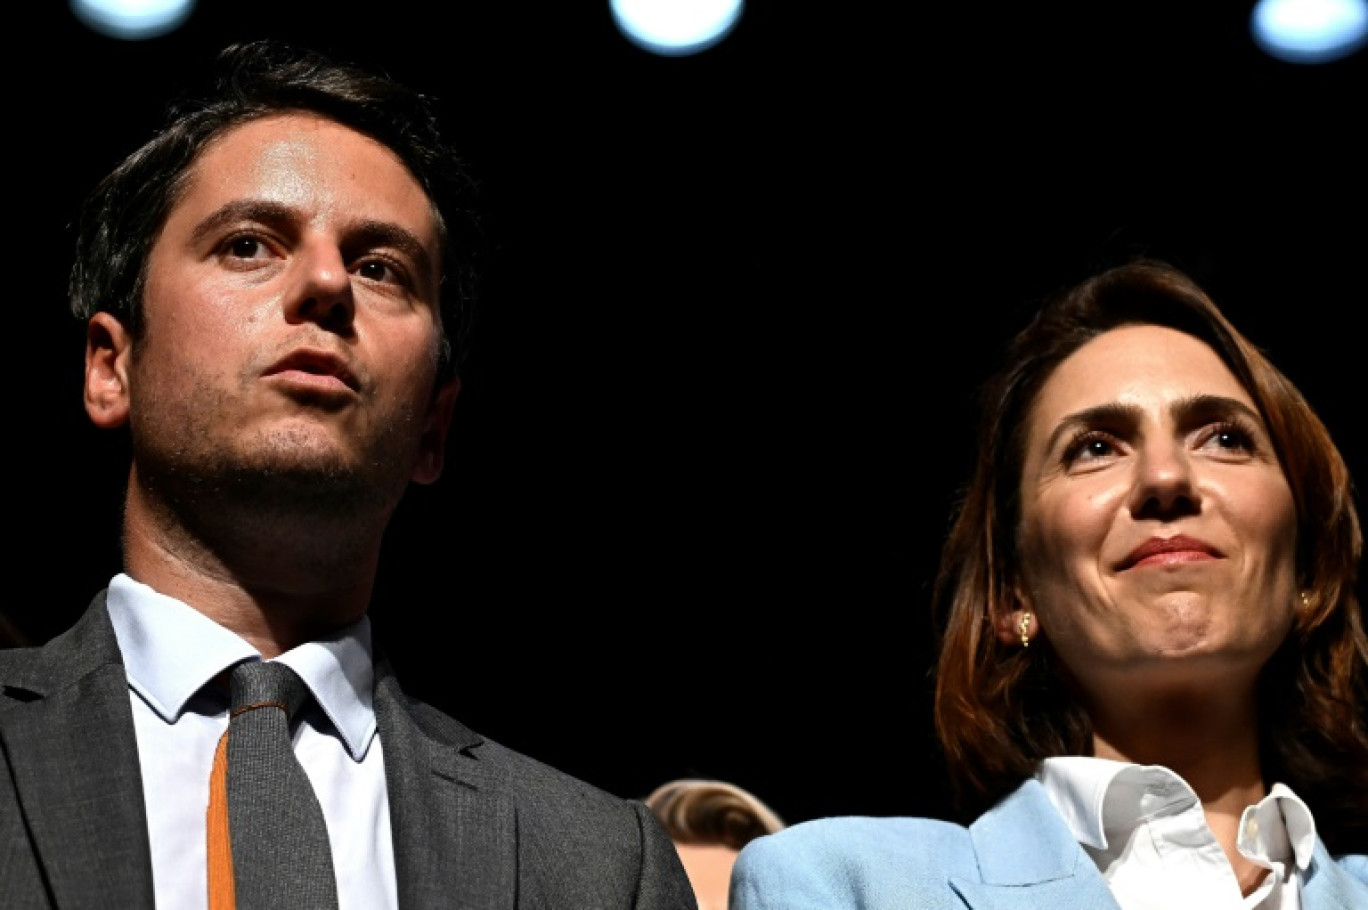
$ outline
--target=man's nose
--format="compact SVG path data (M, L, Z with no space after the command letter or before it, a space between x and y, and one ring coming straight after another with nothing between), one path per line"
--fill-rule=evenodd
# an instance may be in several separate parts
M355 311L355 306L351 276L340 250L332 244L320 242L306 245L298 250L296 262L296 282L286 301L286 318L290 321L313 321L330 331L344 333L350 329Z

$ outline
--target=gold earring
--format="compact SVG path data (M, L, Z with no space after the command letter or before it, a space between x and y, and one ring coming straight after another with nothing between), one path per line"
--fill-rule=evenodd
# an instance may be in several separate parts
M1305 591L1300 592L1300 598L1303 608L1309 608L1310 604L1309 594Z
M1024 611L1019 622L1019 628L1021 643L1023 648L1029 647L1030 642L1029 631L1032 620L1032 613L1029 611Z

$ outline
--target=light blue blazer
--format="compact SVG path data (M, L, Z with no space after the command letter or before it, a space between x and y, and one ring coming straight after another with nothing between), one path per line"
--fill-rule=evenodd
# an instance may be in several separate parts
M1107 883L1056 811L1040 784L1032 778L968 827L928 818L838 817L803 822L751 842L742 849L732 872L730 910L1031 910L1120 910ZM1368 910L1368 855L1332 858L1319 840L1302 890L1302 910Z

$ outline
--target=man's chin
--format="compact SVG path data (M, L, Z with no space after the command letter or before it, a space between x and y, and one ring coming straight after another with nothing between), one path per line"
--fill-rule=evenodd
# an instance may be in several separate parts
M135 452L143 482L160 489L168 499L193 508L246 508L264 513L286 514L295 511L321 517L329 513L392 508L408 485L412 455L394 446L374 445L363 451L344 445L327 426L312 422L294 421L266 432L240 434L236 439L225 440L220 432L216 446L205 435L193 434L180 447L143 447Z
M168 478L179 491L181 502L212 508L245 508L265 515L296 516L307 515L319 520L335 514L341 516L379 508L390 508L403 487L376 464L360 465L334 453L276 452L258 452L248 459L220 457L175 473L179 480Z
M255 458L226 468L220 475L240 491L248 490L258 487L282 492L288 489L298 489L301 493L313 490L330 491L335 495L351 488L373 486L377 479L355 463L330 453L309 454L297 452L290 457Z

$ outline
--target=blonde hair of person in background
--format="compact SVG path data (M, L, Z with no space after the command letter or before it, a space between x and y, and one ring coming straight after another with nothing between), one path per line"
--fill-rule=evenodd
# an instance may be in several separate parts
M661 784L644 801L660 821L674 842L697 897L699 910L727 910L730 874L739 850L753 839L781 830L787 825L776 812L749 791L729 782L700 778L681 778Z

